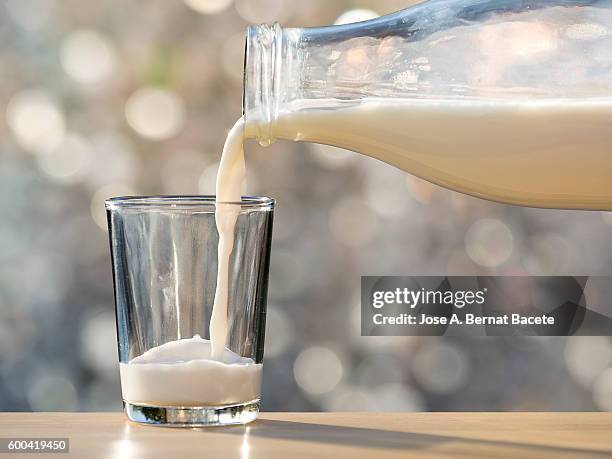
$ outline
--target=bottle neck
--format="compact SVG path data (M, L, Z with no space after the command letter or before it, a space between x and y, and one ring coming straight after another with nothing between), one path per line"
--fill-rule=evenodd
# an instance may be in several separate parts
M263 145L268 145L278 138L297 140L303 138L290 123L284 123L285 115L307 107L311 109L321 107L328 109L334 104L338 105L357 102L368 96L397 97L401 91L394 84L390 84L387 78L390 55L398 56L403 40L397 38L383 43L390 19L394 27L399 27L402 18L399 14L360 23L314 28L282 28L276 23L248 27L246 37L243 94L243 113L245 120L245 136L255 138Z
M278 23L250 26L247 31L245 49L243 96L243 114L245 118L245 132L248 137L254 137L263 145L268 145L274 141L274 128L278 115L282 89L283 67L283 62L286 58L283 47L286 42L285 33Z

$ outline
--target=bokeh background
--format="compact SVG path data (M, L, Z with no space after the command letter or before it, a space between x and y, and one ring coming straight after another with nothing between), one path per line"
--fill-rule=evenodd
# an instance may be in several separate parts
M168 0L84 2L80 0L3 0L0 7L0 409L5 411L52 410L117 410L121 408L114 321L114 310L103 200L112 195L141 194L212 193L224 135L241 112L243 35L247 24L274 21L293 26L312 26L372 17L409 6L410 1ZM485 202L436 187L369 158L327 147L281 141L265 150L252 141L246 146L250 193L273 196L278 200L272 256L263 407L267 410L612 410L612 342L608 337L538 338L361 337L359 330L359 288L361 275L529 274L612 275L612 214L526 209Z

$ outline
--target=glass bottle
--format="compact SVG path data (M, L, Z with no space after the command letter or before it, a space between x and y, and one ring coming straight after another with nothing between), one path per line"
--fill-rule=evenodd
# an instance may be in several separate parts
M317 142L345 148L379 159L422 178L454 190L496 201L538 207L592 209L612 209L612 44L612 1L543 0L432 0L380 18L352 24L315 28L282 28L277 24L249 27L246 40L244 99L245 135L265 145L277 139Z

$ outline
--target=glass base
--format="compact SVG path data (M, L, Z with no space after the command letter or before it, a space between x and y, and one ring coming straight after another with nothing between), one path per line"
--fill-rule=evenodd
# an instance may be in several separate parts
M257 418L259 411L260 404L258 400L241 404L223 406L201 407L187 407L157 406L134 404L124 401L125 413L130 420L141 423L166 426L182 426L187 427L232 425L249 423Z

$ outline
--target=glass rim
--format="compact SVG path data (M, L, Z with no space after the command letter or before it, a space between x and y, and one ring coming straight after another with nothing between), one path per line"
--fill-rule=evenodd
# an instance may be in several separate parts
M214 208L217 204L228 205L239 205L243 209L250 209L273 210L275 203L275 199L263 196L242 196L240 201L216 202L216 195L148 195L146 196L123 196L113 197L105 200L105 206L107 210L113 210L125 208L166 209L189 208L207 207Z

